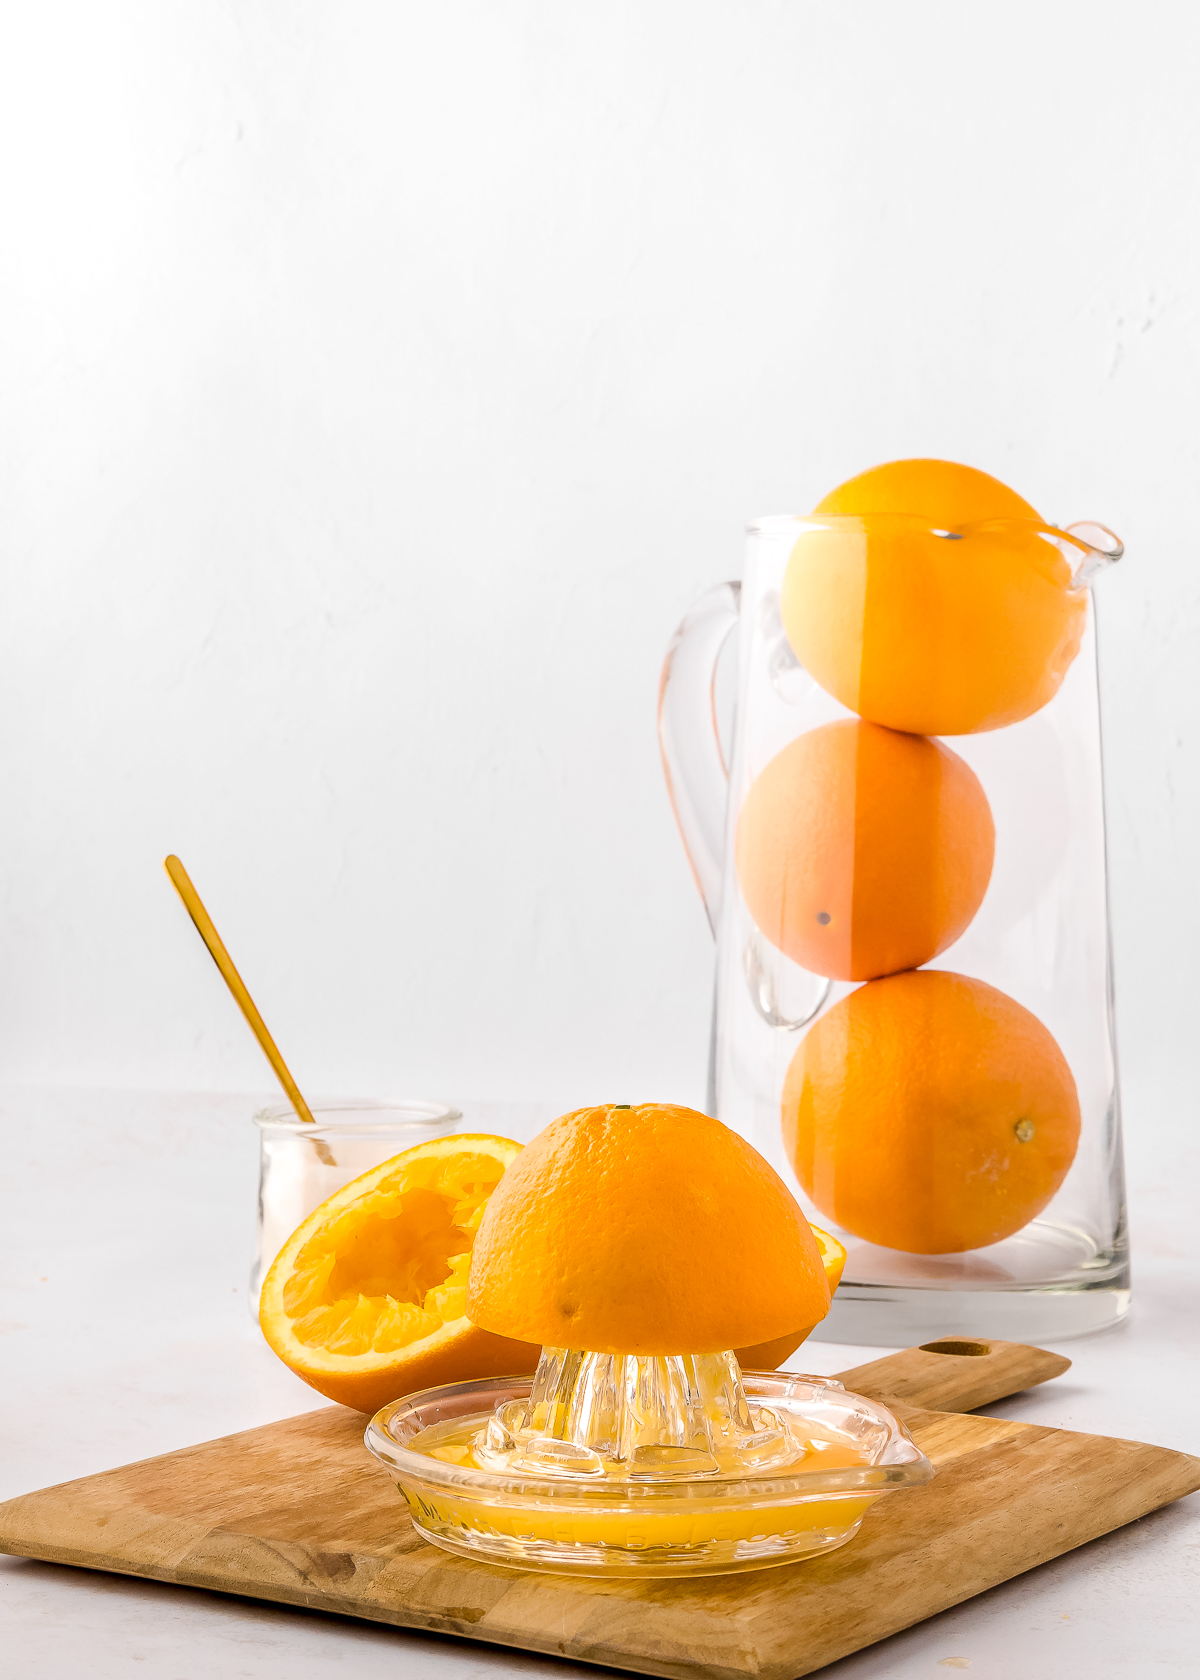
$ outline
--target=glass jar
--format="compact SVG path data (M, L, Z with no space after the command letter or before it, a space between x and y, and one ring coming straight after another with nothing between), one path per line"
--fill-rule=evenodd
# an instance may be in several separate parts
M287 1102L262 1109L252 1117L260 1132L260 1162L255 1251L250 1278L249 1306L256 1321L262 1282L275 1256L297 1226L328 1197L352 1179L418 1143L454 1130L462 1117L459 1111L445 1104L422 1101L346 1100L311 1104L315 1123L303 1122Z
M1123 551L1104 527L1000 519L950 532L897 516L764 519L750 525L744 582L717 586L685 617L666 657L659 706L664 767L681 832L717 941L709 1110L754 1143L793 1188L811 1221L834 1231L849 1251L843 1281L817 1339L905 1347L948 1334L1056 1341L1105 1328L1122 1318L1130 1299L1120 1111L1113 1017L1093 579ZM736 645L736 703L723 731L720 701ZM967 578L981 609L974 618L953 595Z

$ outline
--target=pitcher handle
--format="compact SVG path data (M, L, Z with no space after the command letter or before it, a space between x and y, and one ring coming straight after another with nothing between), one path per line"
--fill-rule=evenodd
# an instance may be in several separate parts
M667 650L660 681L658 716L659 739L667 788L684 847L715 937L720 904L729 770L718 734L714 686L718 659L739 618L741 582L731 581L712 588L699 599L682 620Z

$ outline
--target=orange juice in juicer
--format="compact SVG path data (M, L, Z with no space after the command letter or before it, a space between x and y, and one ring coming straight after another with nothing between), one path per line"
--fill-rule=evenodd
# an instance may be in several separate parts
M827 1379L743 1370L739 1357L785 1356L829 1309L828 1258L838 1245L821 1242L774 1171L744 1140L712 1118L672 1104L583 1109L556 1120L512 1163L490 1199L474 1246L468 1294L468 1316L485 1331L543 1347L535 1376L456 1383L394 1401L371 1420L366 1445L394 1474L421 1534L436 1544L469 1557L522 1568L612 1576L715 1574L787 1563L846 1543L876 1497L927 1480L933 1469L889 1411Z

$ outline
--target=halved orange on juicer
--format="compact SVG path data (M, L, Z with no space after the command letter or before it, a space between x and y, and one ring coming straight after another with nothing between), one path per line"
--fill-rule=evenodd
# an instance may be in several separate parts
M830 1286L817 1239L787 1186L747 1140L714 1118L677 1104L647 1103L635 1105L600 1105L564 1115L545 1128L515 1162L488 1203L470 1266L467 1310L475 1321L505 1336L608 1355L644 1357L716 1354L741 1347L759 1348L794 1335L793 1347L829 1310Z
M292 1234L269 1270L261 1292L260 1325L271 1348L298 1376L329 1399L372 1413L389 1401L427 1387L471 1378L534 1372L540 1347L479 1328L466 1317L466 1285L475 1235L489 1198L522 1145L493 1135L460 1134L422 1142L350 1182L323 1203Z

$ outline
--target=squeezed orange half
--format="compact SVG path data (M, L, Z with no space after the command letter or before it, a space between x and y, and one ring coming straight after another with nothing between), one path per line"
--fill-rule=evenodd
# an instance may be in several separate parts
M521 1144L489 1134L460 1134L422 1142L350 1182L319 1206L284 1243L263 1284L259 1322L272 1349L297 1375L326 1397L370 1414L397 1397L431 1386L477 1377L534 1372L539 1347L481 1329L466 1317L466 1282L476 1233L488 1200L507 1167L521 1152Z

